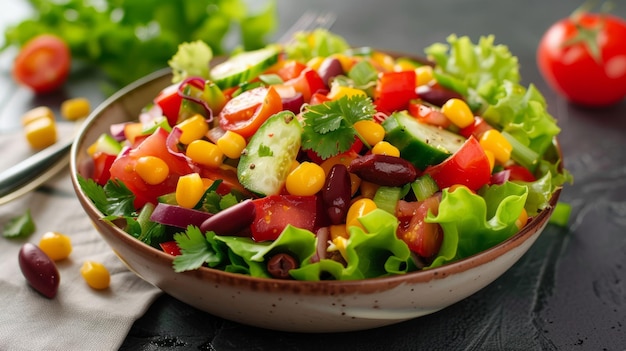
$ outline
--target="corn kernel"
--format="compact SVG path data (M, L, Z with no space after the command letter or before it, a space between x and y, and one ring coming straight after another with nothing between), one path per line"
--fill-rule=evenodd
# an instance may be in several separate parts
M87 261L83 263L80 269L81 275L89 286L94 289L98 290L102 290L108 288L110 284L110 276L109 272L106 267L102 264L98 262L92 261Z
M337 54L332 54L330 57L337 59L341 64L342 68L344 72L349 72L352 67L354 64L354 58L351 57L344 54L343 54L335 53Z
M429 65L422 65L424 66L420 66L415 69L416 75L416 85L418 86L425 85L429 83L433 80L434 77L433 72L433 68Z
M168 177L169 173L169 167L165 161L158 157L152 156L143 156L138 158L135 164L134 169L141 179L145 181L147 184L154 185L162 183Z
M56 123L51 118L39 118L29 122L29 123L24 126L24 132L27 140L33 149L42 149L51 145L57 141L57 136Z
M48 257L54 261L62 260L68 257L72 251L72 247L70 238L66 235L56 232L46 232L41 238L38 245L41 250L45 252Z
M179 139L181 143L186 145L191 143L192 141L200 139L208 132L209 128L208 124L205 119L202 115L196 114L178 124L177 127L181 129L182 133Z
M61 112L61 116L68 120L75 120L86 117L89 115L91 108L89 100L85 98L74 98L63 101L60 108Z
M496 129L491 129L484 132L481 136L479 142L484 150L488 150L492 152L496 161L500 163L506 163L510 158L512 150L512 146L508 140Z
M457 98L450 98L441 108L441 112L453 123L458 127L463 128L468 126L474 123L474 115L473 113L465 101Z
M380 141L373 146L372 150L372 154L379 154L400 157L400 152L398 148L386 141Z
M303 162L289 173L286 179L286 189L291 195L306 196L314 195L321 190L324 185L326 176L324 170L318 165L312 162Z
M346 86L333 85L330 91L327 95L328 98L332 100L337 100L345 96L350 97L357 96L368 96L363 90Z
M329 228L330 239L333 240L338 237L349 238L349 234L347 231L346 225L344 224L338 224L336 225L331 225Z
M318 56L311 58L306 64L308 67L314 70L318 70L325 59L323 56Z
M522 210L518 218L515 222L516 227L520 230L525 226L528 221L528 214L525 208L522 208Z
M377 206L373 200L368 198L362 198L355 201L350 207L347 214L346 223L346 227L356 226L365 229L357 219L371 212L377 208Z
M179 178L175 193L175 197L178 205L185 208L193 208L201 199L204 194L204 183L198 173L190 173Z
M224 155L220 149L217 145L205 140L193 140L187 147L186 151L186 155L193 161L201 165L209 167L216 168L220 166L223 162Z
M26 112L21 118L22 126L25 126L30 123L40 118L45 118L49 119L53 121L55 120L55 116L53 111L49 108L45 106L41 106L32 109Z
M409 59L404 58L400 58L395 61L394 67L393 71L404 71L413 70L417 68L415 63L413 62Z
M332 242L335 247L337 251L339 251L342 256L344 260L348 260L347 250L346 249L347 245L347 241L346 237L338 236L334 238L333 237Z
M246 146L246 141L244 137L239 134L232 131L226 131L217 141L217 145L223 154L232 159L236 159L240 157L242 153Z
M377 184L371 182L365 181L361 181L359 187L360 192L362 197L366 198L373 199L377 191L380 186Z
M372 53L372 61L379 65L384 71L393 71L394 69L395 60L389 55L379 51L376 51Z
M355 123L354 127L357 132L365 141L369 146L374 145L383 140L385 134L385 130L382 125L371 120L362 120Z

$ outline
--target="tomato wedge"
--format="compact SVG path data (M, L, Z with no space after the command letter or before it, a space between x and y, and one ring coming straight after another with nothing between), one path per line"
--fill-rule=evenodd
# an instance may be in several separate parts
M15 59L12 72L15 80L21 84L29 87L36 93L48 93L58 89L63 85L69 74L71 62L71 53L67 44L60 38L54 35L48 34L42 34L28 41L22 48Z
M427 258L433 257L439 252L443 239L443 232L438 223L429 223L424 221L429 211L435 215L437 214L440 200L438 195L434 195L422 201L416 202L399 201L397 212L399 223L397 231L397 236L408 245L410 250L422 257Z
M257 241L276 240L287 225L292 225L296 227L309 230L314 231L319 219L317 215L318 211L318 201L316 196L273 195L271 196L253 200L256 207L256 217L251 226L252 238Z
M436 165L427 167L423 173L429 174L441 189L447 188L454 185L464 185L474 191L489 183L491 178L491 173L489 161L483 149L476 138L472 136L461 146L459 150L442 162Z
M219 124L222 129L235 132L245 137L251 137L268 118L282 110L282 101L280 96L276 90L272 87L265 87L261 86L244 92L228 101L222 110L219 115Z
M178 93L179 88L179 84L174 84L167 87L160 92L154 100L154 103L158 105L161 108L163 115L167 117L168 123L172 126L177 123L180 109L182 101L182 97Z

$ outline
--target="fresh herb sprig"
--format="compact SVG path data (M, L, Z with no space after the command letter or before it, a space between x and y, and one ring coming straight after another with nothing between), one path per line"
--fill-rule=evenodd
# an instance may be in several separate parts
M358 135L354 127L355 123L362 120L371 120L376 112L375 106L369 97L358 95L350 97L345 96L337 100L330 101L320 104L307 106L302 115L304 121L304 125L302 137L302 148L306 150L311 150L317 153L321 158L325 159L349 150Z

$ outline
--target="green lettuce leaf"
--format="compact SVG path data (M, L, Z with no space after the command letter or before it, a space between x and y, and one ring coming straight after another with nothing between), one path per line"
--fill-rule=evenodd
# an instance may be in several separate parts
M293 278L304 280L318 280L329 275L338 280L349 280L364 279L405 273L415 268L412 260L410 251L407 245L397 237L396 232L398 224L397 218L383 210L377 209L359 219L366 231L358 227L349 227L350 236L346 243L345 252L346 266L332 260L324 259L317 262L305 264L302 268L291 271Z
M477 195L464 188L459 188L452 192L444 190L438 214L429 213L425 221L440 224L444 232L444 236L441 249L429 268L437 267L449 262L470 256L494 246L505 240L518 231L515 222L524 207L528 193L528 186L507 182L502 185L484 186Z
M289 58L305 62L314 57L326 57L336 53L342 53L349 49L350 47L346 40L340 36L333 33L325 29L320 28L310 32L299 32L294 35L294 40L285 46L285 51Z

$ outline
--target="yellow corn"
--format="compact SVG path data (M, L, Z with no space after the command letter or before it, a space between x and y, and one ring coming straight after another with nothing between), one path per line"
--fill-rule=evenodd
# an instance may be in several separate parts
M465 101L457 98L451 98L442 106L441 111L452 123L461 128L467 127L474 122L474 115L473 113Z
M398 148L386 141L380 141L373 146L372 151L371 149L372 154L379 154L393 156L398 157L400 156L400 152Z
M394 69L395 60L389 55L379 51L374 51L376 52L373 52L371 57L373 62L374 62L380 66L384 71L393 71Z
M349 234L347 231L346 225L344 224L338 224L336 225L331 225L329 228L330 239L333 240L338 237L349 238Z
M359 187L360 193L362 197L366 198L373 199L375 194L377 191L379 187L379 185L371 182L365 181L361 181Z
M53 111L49 108L44 106L40 106L32 109L26 112L21 118L22 126L25 126L31 122L41 118L45 118L49 119L53 121L55 120L55 116Z
M48 118L39 118L32 120L24 126L25 137L33 149L42 149L51 145L57 141L57 132L55 120Z
M153 156L142 156L137 159L134 169L135 171L147 184L154 185L162 183L169 175L169 168L166 162L161 159L161 158Z
M381 124L377 123L372 120L362 120L355 123L354 126L355 129L358 133L365 141L370 146L374 145L383 140L385 135L385 131Z
M415 69L417 79L416 80L416 85L418 86L425 85L429 83L433 80L434 77L433 72L433 68L429 65L422 65L424 66L420 66Z
M368 96L363 90L346 86L333 85L330 91L327 96L330 100L337 100L345 96L350 97L357 95L362 96Z
M394 66L394 71L404 71L413 70L417 68L415 63L409 59L405 58L400 58L395 61Z
M352 226L357 226L364 229L358 219L359 218L371 212L377 208L376 204L372 199L366 198L362 198L355 201L350 207L348 211L346 221L346 225L348 228Z
M89 100L85 98L74 98L63 101L60 108L61 116L68 120L76 120L82 118L87 117L90 112L91 108Z
M332 241L337 251L339 251L342 256L344 260L348 260L346 246L347 248L347 241L346 237L338 236L334 238L333 237Z
M56 232L46 232L41 238L38 245L41 250L49 257L54 261L58 261L67 258L70 254L72 250L71 239L66 235Z
M203 116L199 114L196 114L178 124L177 127L181 129L182 133L179 141L184 144L189 144L193 141L203 138L206 133L208 132L209 128L208 124Z
M102 264L98 262L92 261L87 261L83 263L80 269L81 275L89 286L94 289L100 290L108 288L110 284L110 276L109 272L106 267Z
M515 223L515 224L519 231L520 230L525 226L528 221L528 214L524 207L522 210L518 218Z
M354 63L354 58L351 57L344 54L340 54L339 53L335 54L332 54L330 57L337 59L341 64L342 68L344 72L349 72L352 67Z
M209 167L216 168L220 166L223 162L224 155L220 149L217 145L205 140L193 140L187 147L186 151L186 155L193 161L201 165Z
M325 58L321 56L317 56L312 58L305 64L308 66L308 67L314 70L318 70L325 59Z
M226 131L217 141L217 145L223 154L232 159L236 159L240 157L242 152L246 146L246 141L244 137L237 133L230 131Z
M325 172L320 166L312 162L303 162L287 175L285 186L288 192L293 195L304 196L309 196L314 195L321 190L325 182Z
M298 161L294 159L291 163L290 170L289 172L291 172L295 170L300 164L300 162L298 162Z
M479 142L484 150L488 150L492 152L496 161L500 163L506 163L510 158L512 150L512 146L508 140L496 129L490 129L483 133L480 138Z
M198 173L190 173L179 178L175 193L175 198L179 206L186 208L193 208L201 199L204 194L204 182Z

